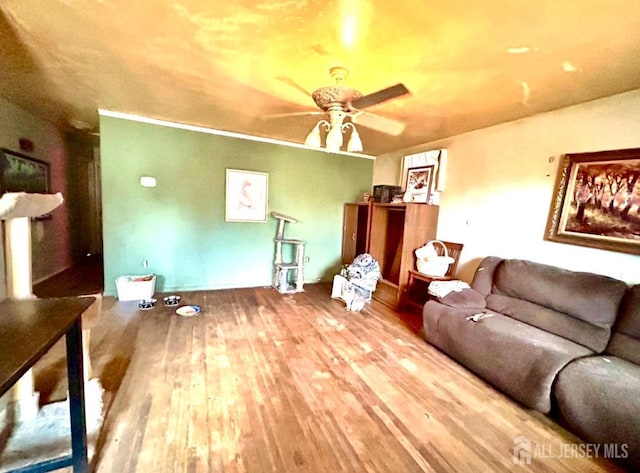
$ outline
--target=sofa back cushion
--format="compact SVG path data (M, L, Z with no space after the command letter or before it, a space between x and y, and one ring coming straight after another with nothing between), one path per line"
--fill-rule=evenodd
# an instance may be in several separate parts
M640 283L628 289L623 299L618 320L614 327L614 331L609 344L606 350L606 353L622 358L633 363L640 364Z
M599 353L604 351L610 339L611 329L596 326L566 314L525 300L493 293L487 296L487 307L494 311L510 317L572 341Z
M577 272L524 260L511 259L502 261L494 267L491 293L487 297L487 307L575 342L599 352L604 351L610 336L611 328L616 318L621 300L627 288L624 282L605 276L591 273Z

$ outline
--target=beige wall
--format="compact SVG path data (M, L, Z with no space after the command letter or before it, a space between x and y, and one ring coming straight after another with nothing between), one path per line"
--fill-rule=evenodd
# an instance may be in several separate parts
M613 149L640 147L640 89L608 98L460 135L407 150L378 157L374 169L374 184L399 184L402 156L429 149L448 148L446 188L441 197L438 238L465 243L458 277L470 281L480 260L487 255L522 258L576 270L596 272L634 283L640 283L640 256L544 241L543 237L554 186L558 159L562 154Z

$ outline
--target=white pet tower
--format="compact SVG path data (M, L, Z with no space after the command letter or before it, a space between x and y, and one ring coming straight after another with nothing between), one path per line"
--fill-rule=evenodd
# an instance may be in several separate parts
M64 200L61 194L39 194L19 192L17 193L5 193L0 199L0 219L4 221L5 261L7 280L7 297L11 299L30 299L35 298L32 292L32 258L31 235L31 218L42 216L50 212L62 204ZM38 415L39 394L34 391L33 373L30 369L12 388L10 403L12 417L15 422L30 421ZM86 393L91 393L87 398L87 414L91 410L94 417L100 417L102 408L102 388L97 379L91 380L91 364L89 356L89 327L83 327L83 363ZM92 323L96 319L99 312L100 298L97 296L97 301L86 311L82 321Z
M35 297L32 293L31 232L31 218L37 217L47 214L62 204L63 198L61 194L36 194L20 192L21 193L5 193L0 199L0 219L4 220L6 269L7 281L7 297L13 299L30 299ZM34 393L33 373L30 369L14 386L11 391L11 405L13 409L14 420L21 421L32 419L37 415L39 396Z
M274 269L273 286L282 294L299 292L303 292L304 278L303 270L305 241L295 239L285 238L284 233L286 223L294 223L298 221L294 218L277 212L270 213L275 219L279 220L277 233L275 238L276 248L274 263ZM283 247L295 250L295 261L286 263L283 259Z
M61 454L71 447L64 441L68 436L68 427L63 427L69 411L68 400L49 404L39 409L39 393L35 392L33 371L29 370L10 390L7 409L8 421L14 426L1 455L3 465L22 465L26 454L28 458L43 456L48 457L51 453ZM13 299L30 299L35 298L32 292L32 273L31 218L42 216L52 211L64 202L61 194L38 194L19 192L21 193L5 193L0 199L0 219L4 220L5 260L7 283L7 297ZM93 454L94 446L103 418L103 389L98 378L91 379L91 364L89 356L89 327L99 315L101 302L101 294L96 294L96 301L83 313L83 360L85 395L86 425L90 442L88 447L89 459ZM33 436L43 439L50 444L53 450L47 451L33 447Z

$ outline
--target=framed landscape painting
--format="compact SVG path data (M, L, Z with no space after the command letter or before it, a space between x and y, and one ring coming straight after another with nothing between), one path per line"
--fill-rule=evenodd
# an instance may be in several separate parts
M21 153L9 150L5 148L0 148L0 194L11 192L49 193L50 179L50 167L49 163L35 159Z
M640 148L634 149L595 152L564 155L561 161L545 235L548 240L640 255Z

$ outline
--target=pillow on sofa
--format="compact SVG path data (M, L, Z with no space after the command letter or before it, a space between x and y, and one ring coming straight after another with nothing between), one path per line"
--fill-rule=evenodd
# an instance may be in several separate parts
M441 298L435 298L435 300L445 305L456 308L473 308L484 309L486 306L486 300L480 293L470 288L466 288L459 291L453 291Z

